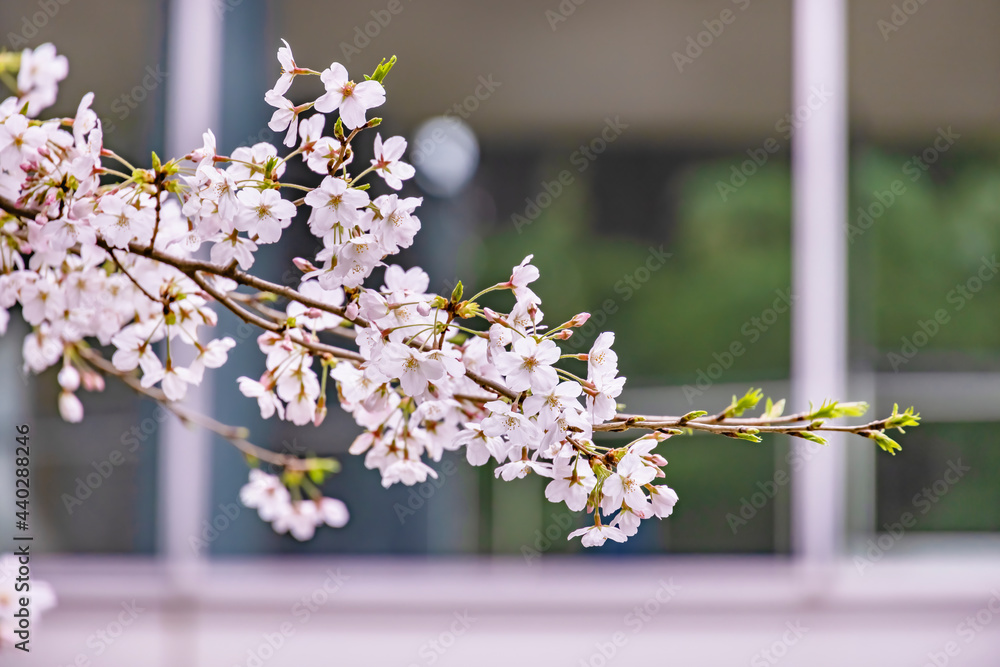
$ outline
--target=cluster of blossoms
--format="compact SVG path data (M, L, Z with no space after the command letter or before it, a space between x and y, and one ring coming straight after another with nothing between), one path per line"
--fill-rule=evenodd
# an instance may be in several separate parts
M256 341L265 358L260 376L238 378L239 391L257 401L262 417L318 426L325 418L329 392L364 430L349 448L388 485L424 483L445 452L463 449L470 465L492 464L503 481L534 474L550 478L545 497L594 514L594 525L574 532L587 547L634 536L642 519L669 516L678 497L668 486L653 484L667 462L652 449L677 430L618 415L617 399L624 388L611 333L602 333L586 354L564 354L559 345L588 320L586 312L552 328L544 325L540 299L530 286L540 276L529 255L506 280L465 299L461 282L448 297L429 292L426 272L390 263L391 257L414 242L421 199L395 194L415 172L403 159L407 142L401 137L374 137L374 160L354 172L353 140L381 122L367 114L386 100L383 82L395 60L381 63L372 76L356 84L338 62L320 72L298 66L287 44L277 52L283 73L264 99L276 108L269 127L285 133L286 155L267 142L221 154L210 130L188 155L163 163L154 153L150 169L135 168L103 145L101 125L86 94L72 119L33 120L54 97L54 85L66 73L65 61L48 45L21 53L16 92L0 104L0 234L0 329L6 329L9 308L17 304L31 329L22 347L26 370L37 373L61 362L59 408L65 420L80 421L84 411L75 391L103 389L102 373L115 375L185 416L178 403L207 370L223 366L236 341L216 334L218 305L264 330ZM343 526L349 514L341 501L324 497L317 487L337 466L329 459L290 459L248 444L240 428L223 433L251 458L284 467L281 478L254 469L241 497L278 531L308 540L320 524ZM294 287L264 281L249 273L260 245L278 243L301 209L309 230L322 244L315 256L294 259L301 276ZM326 90L319 98L296 105L285 96L298 76L319 76ZM603 447L594 440L595 431L651 430L624 447ZM316 186L283 181L287 163L297 157L315 174ZM506 313L482 307L476 300L490 292L511 292L513 304ZM375 196L364 178L376 175L391 192ZM114 350L109 361L88 343L91 339ZM742 426L728 435L753 439L752 431ZM379 287L366 285L376 268L382 269ZM680 421L694 425L703 412ZM270 305L286 298L284 311Z
M241 489L240 496L241 502L248 507L257 509L261 519L272 523L274 530L280 534L289 533L299 540L307 540L312 538L317 527L324 524L337 528L343 527L349 521L349 513L345 504L337 499L325 497L293 500L288 488L278 477L254 468L250 473L250 481Z

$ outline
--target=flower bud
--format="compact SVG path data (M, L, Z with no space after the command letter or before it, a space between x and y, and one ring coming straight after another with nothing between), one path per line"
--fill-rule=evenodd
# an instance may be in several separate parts
M58 383L63 389L69 392L74 392L79 388L81 379L80 374L73 365L66 363L58 373Z
M317 407L315 412L313 422L316 427L320 426L325 419L328 411L325 405L321 405ZM323 396L320 399L321 404L323 401Z
M567 329L563 329L556 333L556 334L551 337L556 340L566 340L572 337L573 332Z
M292 261L297 268L304 273L306 273L317 270L315 266L308 260L300 257L295 257Z
M421 301L416 305L416 310L422 317L426 317L430 314L431 310L430 306L427 302Z
M75 394L67 391L60 392L58 404L60 414L65 421L72 423L78 423L82 421L83 417L83 405Z
M591 317L590 313L583 312L585 313L580 313L575 316L568 322L566 326L570 328L574 328L583 326Z
M318 308L312 307L307 309L304 313L307 318L313 319L317 319L321 317L323 313Z
M89 392L100 392L105 390L105 381L101 375L92 371L85 371L82 375L82 384L85 390Z
M350 320L355 319L358 315L359 309L360 307L357 301L353 301L349 303L345 309L345 317Z

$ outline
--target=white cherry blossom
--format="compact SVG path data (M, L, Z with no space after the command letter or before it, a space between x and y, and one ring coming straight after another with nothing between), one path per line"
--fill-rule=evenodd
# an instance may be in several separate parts
M335 62L320 75L327 92L315 101L315 109L322 113L329 113L339 108L344 127L354 130L366 124L366 110L382 105L385 101L385 92L382 84L376 81L364 81L357 84L349 80L347 71L341 64Z
M388 138L383 145L380 134L377 134L374 143L375 158L370 161L375 170L391 188L398 190L402 188L402 181L413 177L415 173L414 167L407 163L400 161L406 149L407 141L402 137L396 136Z

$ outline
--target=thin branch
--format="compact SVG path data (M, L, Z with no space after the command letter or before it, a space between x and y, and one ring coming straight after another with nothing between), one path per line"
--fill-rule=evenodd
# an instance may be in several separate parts
M654 430L687 428L725 435L730 434L776 433L783 434L802 432L832 431L859 434L864 431L885 430L886 419L879 420L856 426L826 425L809 420L799 419L789 424L784 417L771 420L764 418L741 420L728 419L723 423L711 423L707 421L691 420L686 421L679 417L651 417L639 415L616 415L615 420L611 422L594 426L593 431L617 432L635 429Z
M284 322L287 318L286 313L263 304L258 296L234 292L228 295L232 300L242 303L256 311L263 316L271 319L277 322ZM350 339L355 341L357 335L354 329L343 326L338 326L331 329L323 329L322 331L338 336Z
M754 418L728 417L721 420L718 419L720 413L716 415L707 415L684 422L685 425L695 422L700 423L717 423L746 425L769 424L778 424L811 421L810 415L815 411L806 411L773 418L759 417ZM661 421L673 421L681 419L675 416L659 416L618 413L612 421L625 421L639 419Z
M165 299L159 299L153 296L126 270L124 266L117 258L112 249L109 253L113 261L123 274L127 276L132 283L151 301L156 302L163 303Z
M0 197L0 209L16 217L18 217L26 221L33 220L37 214L19 207L14 203L3 197Z
M253 444L246 439L249 434L246 428L228 425L189 409L183 405L169 400L163 392L155 387L149 388L143 387L138 379L132 374L118 370L99 353L90 348L77 346L78 354L94 367L107 374L117 377L136 392L155 400L177 416L182 422L195 424L219 435L231 443L244 454L289 470L308 471L312 466L312 460L299 458L294 456L277 453Z
M282 334L285 330L284 326L261 317L241 307L224 294L213 287L196 271L192 271L189 275L196 284L222 305L246 322L272 332ZM314 352L321 354L329 354L335 357L364 363L365 359L360 353L317 342L295 339L296 343Z

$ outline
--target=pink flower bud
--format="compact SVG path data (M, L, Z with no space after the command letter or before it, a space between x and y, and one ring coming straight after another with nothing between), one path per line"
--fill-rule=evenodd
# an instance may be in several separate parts
M103 377L98 373L91 371L85 371L82 375L82 384L85 390L89 392L102 392L105 388L105 382Z
M349 304L348 304L345 310L345 317L350 320L355 319L358 315L359 309L360 307L357 301L353 301Z
M292 261L297 268L304 273L315 271L316 267L308 260L300 257L295 257Z
M424 317L429 316L431 309L429 304L422 301L417 304L416 309L419 314Z
M555 334L552 338L559 340L565 340L570 338L573 334L572 330L567 329L563 329Z
M662 455L653 453L649 456L649 460L656 466L661 467L667 465L667 461Z
M569 327L574 328L579 327L586 323L591 317L590 313L583 312L585 313L580 313L573 317L568 325Z
M311 307L304 312L305 316L311 319L319 319L322 315L322 311L315 307Z
M326 407L322 406L317 408L315 412L313 422L316 427L320 426L324 421L328 411Z

